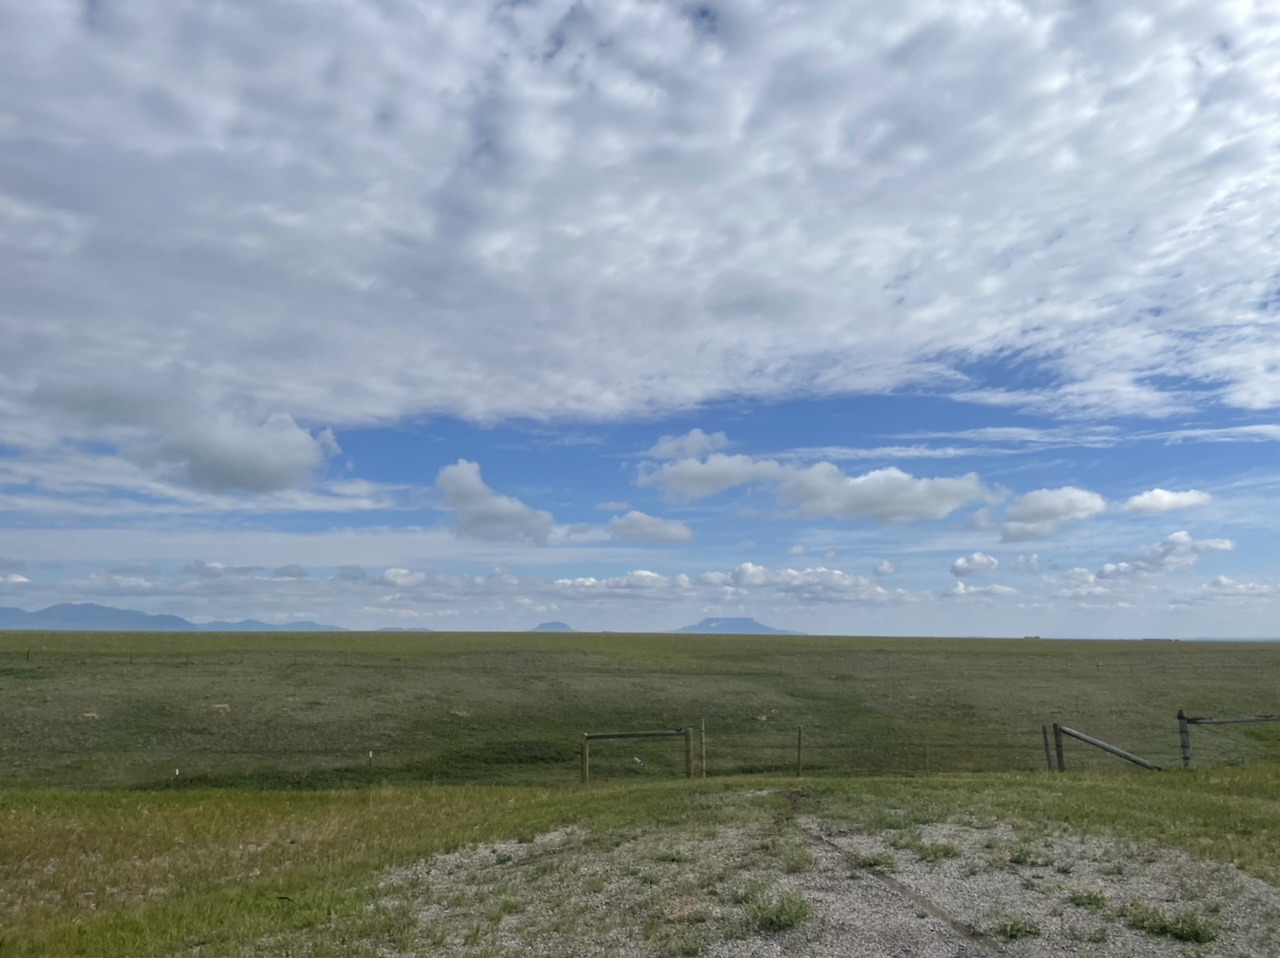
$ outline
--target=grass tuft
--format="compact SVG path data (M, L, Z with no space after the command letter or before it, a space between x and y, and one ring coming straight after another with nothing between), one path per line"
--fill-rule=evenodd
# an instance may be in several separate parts
M1218 929L1214 923L1190 911L1183 911L1171 916L1151 904L1137 900L1125 904L1120 913L1130 928L1151 934L1194 943L1207 943L1217 939Z
M1007 941L1013 941L1026 938L1039 937L1042 933L1041 929L1038 924L1029 918L1021 916L1014 916L998 922L992 930L995 935Z
M746 914L753 927L763 932L772 933L783 931L795 927L811 915L812 908L799 893L788 891L774 900L758 899L746 903L745 908Z

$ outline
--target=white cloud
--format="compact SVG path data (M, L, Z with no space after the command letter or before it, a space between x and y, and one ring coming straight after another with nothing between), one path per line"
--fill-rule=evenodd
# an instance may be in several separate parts
M998 559L985 553L975 552L968 556L957 558L951 563L950 570L951 574L959 578L981 575L995 570L999 564Z
M213 579L255 577L262 571L262 566L237 566L227 565L220 562L207 563L201 560L193 560L182 567L181 572L186 575L201 579Z
M1174 492L1159 488L1155 488L1132 497L1125 502L1124 509L1127 513L1142 514L1156 514L1203 505L1213 500L1210 494L1194 489L1181 492Z
M1063 521L1088 519L1106 510L1105 500L1099 494L1067 485L1059 488L1036 490L1023 495L1008 509L1001 527L1001 542L1014 542L1044 539L1051 535Z
M788 548L788 555L795 557L803 556L807 551L807 547L801 544L795 544Z
M887 524L943 518L956 509L985 495L986 489L976 475L971 473L957 478L918 479L896 468L885 468L854 477L847 476L831 463L819 463L802 470L788 469L778 492L782 501L798 506L803 515L814 517L850 518L870 518Z
M812 518L869 518L886 524L944 518L956 509L985 495L987 490L975 473L953 478L917 478L892 466L851 477L831 463L819 463L803 468L739 454L730 456L716 453L703 460L688 459L665 463L656 469L642 471L636 482L643 486L659 485L673 497L688 500L703 498L734 487L756 483L776 483L778 498L783 504L796 507L801 515Z
M715 453L704 459L687 458L674 462L667 462L654 469L642 470L637 479L637 484L643 487L659 485L669 496L689 501L705 498L735 487L757 482L776 480L783 474L785 467L773 460L757 459L742 454L730 455Z
M653 543L679 543L688 542L693 539L693 531L683 522L655 517L633 510L622 516L613 517L609 524L609 534L614 540Z
M946 597L984 597L1017 595L1019 591L1011 587L996 584L985 586L971 586L961 580L956 582L941 594Z
M442 468L435 483L443 494L445 505L457 513L457 536L490 541L527 541L537 545L546 545L555 521L550 513L532 509L517 499L496 493L484 483L477 463L460 459L456 464Z
M888 560L883 560L875 566L874 573L877 577L885 577L893 575L896 571L893 563Z
M1039 573L1041 564L1039 554L1033 553L1029 555L1018 555L1016 562L1019 571L1034 573Z
M0 575L0 582L8 584L18 584L29 583L30 579L18 573L6 573Z
M1046 576L1044 580L1054 593L1062 598L1081 599L1108 595L1111 591L1106 585L1098 581L1098 576L1086 568L1076 567L1056 576Z
M1109 579L1148 575L1193 566L1201 555L1217 552L1234 550L1235 545L1232 540L1223 538L1196 540L1186 531L1179 531L1171 534L1159 543L1143 547L1129 555L1118 557L1116 561L1105 564L1099 572L1097 577Z
M1217 597L1264 598L1280 595L1280 584L1270 583L1240 582L1225 576L1218 576L1202 587L1204 593Z
M673 460L689 458L701 458L707 454L718 451L728 446L728 439L723 432L708 434L698 427L681 436L663 436L647 453L650 457L666 460Z

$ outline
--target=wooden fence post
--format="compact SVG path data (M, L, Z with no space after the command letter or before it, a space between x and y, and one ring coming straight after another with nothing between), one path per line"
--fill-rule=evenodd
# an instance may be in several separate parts
M694 774L693 746L692 737L693 731L691 726L684 729L686 775L687 779L692 779Z
M1062 733L1058 723L1053 723L1053 730L1055 742L1057 764L1057 770L1060 772L1065 772L1065 765L1063 739Z
M1191 747L1188 722L1184 710L1179 709L1177 716L1179 724L1179 732L1183 767L1188 769L1191 765Z
M796 776L801 778L802 772L802 757L803 735L803 727L802 725L797 728L797 736L796 757L797 767Z
M581 745L580 760L581 784L587 784L589 777L589 742L585 733Z
M706 728L705 717L701 721L701 734L700 738L701 752L701 777L705 779L707 775L706 760Z
M1042 725L1042 732L1047 770L1052 773L1053 767L1050 746L1048 728L1046 725Z

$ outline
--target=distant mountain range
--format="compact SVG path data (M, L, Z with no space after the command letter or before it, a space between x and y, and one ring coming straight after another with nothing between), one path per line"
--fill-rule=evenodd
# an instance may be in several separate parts
M283 631L336 632L351 631L342 627L306 621L273 624L250 619L233 622L220 621L198 624L176 615L154 614L93 604L64 604L33 612L11 607L0 607L0 630L159 632L279 632ZM678 633L701 634L763 634L786 635L801 634L767 626L751 618L706 618L698 623L671 631ZM559 620L541 623L530 631L549 633L577 632L569 625ZM422 628L386 627L379 632L430 632L434 630Z
M0 630L153 631L173 632L186 631L219 632L302 631L349 631L341 627L306 621L271 624L253 620L196 624L178 616L153 614L93 604L60 604L35 612L28 612L18 608L0 607Z
M718 634L732 634L736 635L757 634L796 635L801 633L770 627L748 617L728 617L726 618L705 618L696 624L673 630L677 633Z

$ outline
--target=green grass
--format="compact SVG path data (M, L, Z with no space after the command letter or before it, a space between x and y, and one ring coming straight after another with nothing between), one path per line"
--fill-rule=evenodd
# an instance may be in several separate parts
M1068 767L1106 771L1046 775L1038 726L1058 719L1172 767L1177 765L1176 713L1272 712L1280 650L1264 645L605 635L131 635L0 632L0 952L7 956L166 955L199 947L202 958L240 954L264 937L312 929L333 955L359 952L351 942L394 942L411 931L412 917L381 902L371 884L381 870L475 842L522 839L574 822L604 839L659 826L701 827L793 812L795 726L805 726L805 814L873 830L909 830L936 820L1011 821L1031 830L1058 828L1158 841L1280 883L1280 765L1140 773L1084 746L1068 745ZM592 787L575 786L581 732L695 725L706 717L711 780L685 783L680 740L598 742L592 748ZM1193 733L1198 762L1280 762L1280 737L1268 731ZM783 870L804 871L812 858L783 843L776 851ZM1159 934L1200 934L1184 916L1172 916ZM948 848L916 842L916 854L941 860ZM781 907L781 900L746 897L742 907ZM788 902L779 921L804 910Z
M1157 907L1141 901L1134 901L1125 905L1120 914L1130 927L1153 935L1169 937L1194 943L1207 943L1216 939L1218 931L1214 923L1190 911L1184 911L1174 915L1168 915Z
M864 638L550 634L133 634L0 632L0 786L333 788L416 782L534 784L573 781L581 732L708 724L711 774L783 774L795 768L795 728L805 726L805 776L1042 769L1041 724L1062 721L1170 767L1179 765L1175 716L1179 707L1193 714L1269 712L1280 673L1280 648L1263 644L952 640ZM649 781L682 773L683 755L678 741L595 743L594 776L600 780ZM1267 725L1192 730L1197 763L1207 765L1280 762L1280 730ZM1130 768L1095 749L1068 741L1068 769Z
M1042 934L1041 928L1031 919L1021 916L1015 916L1000 921L994 925L993 932L996 936L1008 941L1013 941L1025 938L1038 937Z
M748 919L754 929L767 933L777 933L797 926L811 915L813 909L802 896L795 892L783 892L777 899L762 898L748 901L744 907Z
M0 924L4 954L17 956L166 955L204 941L203 958L235 953L263 936L317 927L353 937L395 934L404 916L375 914L379 893L371 886L380 870L472 843L533 836L568 823L579 823L602 841L659 827L683 828L776 821L779 800L758 791L790 789L786 779L605 785L601 787L406 786L321 792L212 789L160 792L0 791ZM1007 819L1023 827L1072 830L1161 842L1209 859L1236 862L1247 872L1280 885L1280 768L1270 767L1155 776L980 774L919 778L830 779L811 784L806 815L868 827L891 808L914 820ZM1188 919L1173 915L1161 935L1197 934ZM740 903L764 902L761 890L746 890Z
M1101 912L1107 905L1107 898L1104 893L1096 891L1079 891L1069 894L1068 899L1069 903L1078 907L1095 912Z

